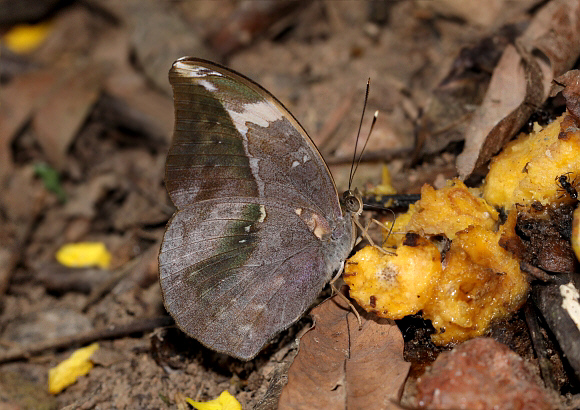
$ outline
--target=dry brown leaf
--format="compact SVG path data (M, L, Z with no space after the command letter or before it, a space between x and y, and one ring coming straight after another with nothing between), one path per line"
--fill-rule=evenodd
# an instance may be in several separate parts
M104 94L99 101L95 109L95 114L98 120L105 122L109 127L128 130L144 137L155 144L165 145L170 140L174 117L172 100L169 95L152 87L143 74L138 72L131 64L127 56L131 54L130 34L121 28L113 28L103 32L94 47L91 58L110 68L110 72L104 83ZM168 87L167 73L170 62L163 73Z
M561 90L562 94L566 101L566 105L567 109L576 120L576 122L580 122L580 70L571 70L566 73L554 79L554 85L549 96L554 96Z
M78 187L76 191L71 197L61 211L67 217L85 217L90 219L94 217L97 211L97 205L109 192L122 186L118 176L113 173L106 173L94 177L88 180L82 185Z
M291 0L279 0L275 2L241 2L236 9L221 26L218 32L214 35L210 37L210 42L213 48L223 55L230 54L238 49L248 45L257 37L275 24L280 22L283 18L287 18L301 8L306 6L308 2Z
M365 408L382 409L398 408L393 402L398 400L410 366L403 358L403 338L398 328L393 322L386 319L376 319L362 318L362 329L342 298L336 296L313 309L312 314L315 320L315 326L301 338L299 352L289 370L287 386L283 390L279 403L279 409L313 409L317 408L332 409L361 409Z
M531 114L546 100L553 78L562 74L572 66L580 54L580 44L577 40L580 35L580 1L553 0L538 12L523 35L516 40L516 46L508 46L494 71L489 88L482 104L475 113L466 133L465 148L457 160L457 167L460 177L465 178L495 155L503 146L525 123Z
M10 0L0 0L0 24L6 26L10 24L30 22L31 21L37 21L44 17L49 13L60 6L64 6L65 5L58 0L45 0L41 1L35 0L24 0L15 2Z
M463 48L455 60L449 73L443 81L434 90L429 102L421 116L418 131L413 162L416 163L421 155L438 153L452 142L461 140L465 138L467 128L473 116L474 111L482 102L489 85L492 74L506 47L522 34L527 25L522 23L504 26L490 36L482 38L477 44Z
M44 210L49 200L48 195L43 183L35 175L33 166L29 165L28 166L16 168L5 181L2 187L2 198L0 198L0 211L9 223L16 225L18 230L22 230L26 231L35 220ZM17 233L16 237L22 236Z
M104 115L106 121L110 123L134 130L145 135L152 140L168 143L171 139L174 116L172 100L169 96L151 88L144 77L127 64L116 68L106 81L105 90L108 97L112 97L107 100L105 105L109 112Z
M95 64L87 64L77 68L74 68L63 76L57 85L48 96L44 104L39 109L33 120L33 124L38 141L50 163L58 170L62 170L65 164L67 151L74 138L87 117L100 94L105 69Z
M124 1L96 0L98 4L126 25L131 33L131 41L132 51L137 64L148 79L167 95L171 95L171 88L167 79L168 70L176 59L183 56L191 55L216 61L218 57L205 45L204 40L200 34L202 27L192 27L187 24L179 13L165 2L160 2L152 0L128 0ZM197 8L199 2L188 3L185 7Z
M419 3L419 7L424 7L434 12L445 16L449 18L464 20L471 24L486 27L494 26L496 27L519 13L523 12L538 3L538 0L521 0L516 2L503 0L494 0L486 1L485 7L481 7L482 3L478 0L438 0L438 1Z
M0 95L0 182L12 169L11 144L16 136L30 119L35 110L44 102L46 96L55 85L59 77L56 71L50 70L46 70L27 73L14 78L12 82L2 88Z
M9 285L13 271L22 258L22 254L38 220L38 216L43 212L49 200L42 182L34 174L33 166L16 167L2 182L2 197L0 197L0 301Z
M67 70L78 61L94 61L91 55L96 41L100 39L101 35L113 26L106 18L98 17L86 7L76 5L61 10L52 18L52 28L46 39L31 57L34 61L44 66L59 68L61 73ZM109 43L110 48L116 49L116 45Z

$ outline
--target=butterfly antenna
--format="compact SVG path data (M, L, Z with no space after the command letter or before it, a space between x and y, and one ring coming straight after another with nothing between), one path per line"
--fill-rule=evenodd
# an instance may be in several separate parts
M370 77L367 82L366 90L363 108L356 139L355 143L355 147L353 153L353 158L351 164L349 179L349 185L348 187L350 191L354 174L356 170L355 167L357 148L363 121L369 94L370 84Z
M362 156L370 138L373 129L376 123L378 116L379 112L377 109L374 114L373 120L367 137L360 154L358 160L351 177L352 182L352 178L356 172L360 163L362 159Z

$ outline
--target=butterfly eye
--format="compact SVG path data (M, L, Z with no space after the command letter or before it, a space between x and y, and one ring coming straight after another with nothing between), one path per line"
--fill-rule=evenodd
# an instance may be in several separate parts
M343 196L344 204L346 211L353 213L359 213L362 209L362 202L360 198L355 194L351 191L350 190L345 192Z

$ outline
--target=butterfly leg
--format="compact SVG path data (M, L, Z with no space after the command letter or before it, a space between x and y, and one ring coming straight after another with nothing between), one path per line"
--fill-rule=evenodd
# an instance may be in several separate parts
M388 231L387 238L388 239L392 233L393 232L394 222L391 224L390 228L388 227L383 223L373 218L370 221L376 223L377 225L387 231ZM397 254L394 252L386 251L391 254Z
M361 236L365 238L369 243L369 244L383 253L389 255L396 254L392 252L385 249L381 246L377 245L368 233L368 229L370 225L370 222L374 222L378 224L386 229L387 229L385 225L374 219L369 222L366 227L363 227L358 218L354 218L355 225L357 226L361 233Z
M335 283L341 276L343 272L344 268L344 261L337 273L329 283L331 287L333 296L335 293L341 296L346 302L350 308L350 309L355 315L357 319L359 326L359 330L362 329L362 321L360 315L357 310L351 302L348 297L346 297L343 293L339 291L335 285Z

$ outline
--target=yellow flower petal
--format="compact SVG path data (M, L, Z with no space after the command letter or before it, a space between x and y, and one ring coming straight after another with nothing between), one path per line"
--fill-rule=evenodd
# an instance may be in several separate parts
M7 32L2 38L3 42L6 46L9 49L15 53L24 54L35 50L46 38L52 27L52 23L43 22L38 24L32 25L22 24L24 25L17 25Z
M219 397L213 400L206 402L196 402L189 398L185 400L196 409L199 410L242 410L241 404L227 391L223 391Z
M392 185L392 178L389 170L387 166L383 164L382 171L382 179L380 184L376 186L373 192L376 195L391 195L396 194L396 189Z
M99 242L80 242L82 243L68 244L64 245L57 251L56 256L57 261L63 265L69 267L76 267L74 268L97 266L105 269L109 267L111 260L111 255L108 251L103 243Z
M57 394L70 385L75 383L79 376L85 375L92 369L93 363L89 360L91 355L99 348L98 343L94 343L86 347L77 350L67 359L58 364L56 367L49 369L48 381L49 393L53 394Z

